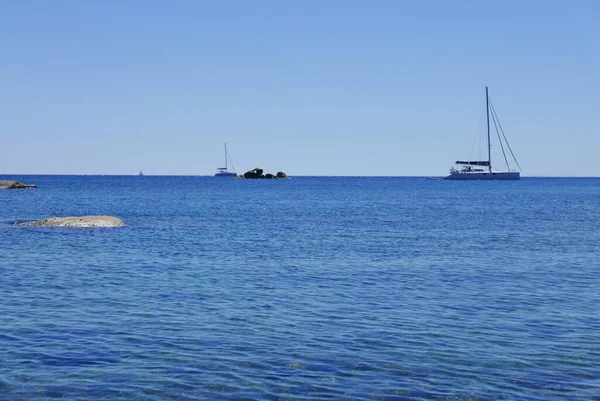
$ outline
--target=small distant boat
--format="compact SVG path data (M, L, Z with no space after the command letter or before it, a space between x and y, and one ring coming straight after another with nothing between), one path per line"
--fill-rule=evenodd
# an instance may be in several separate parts
M138 175L139 176L144 176L143 172L141 169Z
M233 166L233 164L231 161L233 172L229 171L228 168L228 159L230 162L230 158L227 150L227 146L225 142L224 146L225 156L225 167L221 167L217 168L217 173L214 175L217 177L237 177L237 175Z
M464 160L455 162L456 167L450 168L450 174L443 179L447 180L520 180L520 167L505 136L495 111L489 99L488 90L486 86L486 112L487 134L487 160ZM501 171L496 171L492 170L492 160L490 136L490 110L491 112L492 120L497 133L498 139L506 165L507 170ZM504 145L506 145L506 147L519 170L511 169L508 160Z

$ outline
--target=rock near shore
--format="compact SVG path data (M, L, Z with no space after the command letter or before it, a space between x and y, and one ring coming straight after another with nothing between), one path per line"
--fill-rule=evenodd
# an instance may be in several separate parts
M15 181L5 180L0 180L0 189L16 189L33 188L37 188L38 187L34 184L23 184L19 182Z
M75 217L54 217L38 221L17 223L19 225L28 226L51 227L71 227L94 228L123 227L125 224L121 219L110 216L77 216Z

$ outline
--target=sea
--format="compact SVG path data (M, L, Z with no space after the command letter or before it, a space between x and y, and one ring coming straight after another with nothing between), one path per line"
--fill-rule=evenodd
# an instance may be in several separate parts
M524 178L519 181L448 181L414 177L293 177L288 180L245 180L192 176L45 176L2 176L38 185L38 189L0 190L0 401L75 400L278 400L455 400L600 400L600 178ZM13 224L51 216L110 215L124 219L126 227L105 229L28 227Z

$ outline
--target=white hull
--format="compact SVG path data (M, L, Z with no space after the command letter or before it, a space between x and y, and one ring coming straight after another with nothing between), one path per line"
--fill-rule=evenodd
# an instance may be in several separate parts
M444 178L446 180L520 180L520 172L504 171L493 172L486 171L488 172L460 172L452 173Z

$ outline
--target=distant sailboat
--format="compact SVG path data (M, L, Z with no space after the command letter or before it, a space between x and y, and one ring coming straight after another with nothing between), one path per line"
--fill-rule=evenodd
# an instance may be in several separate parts
M214 175L217 177L236 177L237 175L235 172L235 168L233 167L233 163L231 163L233 171L233 172L228 171L228 162L229 156L227 151L227 147L226 142L224 146L225 156L225 167L221 167L217 168L217 173Z
M451 168L450 175L445 177L446 180L520 180L520 170L511 170L505 150L504 143L518 168L520 167L505 136L495 111L489 100L488 89L486 86L486 112L487 134L487 160L463 161L455 161L456 167ZM492 120L495 127L499 142L506 164L507 170L501 171L496 171L492 170L490 132L490 111L491 111ZM502 142L501 134L504 139Z
M143 176L144 175L142 170L141 169L138 175L139 176Z

